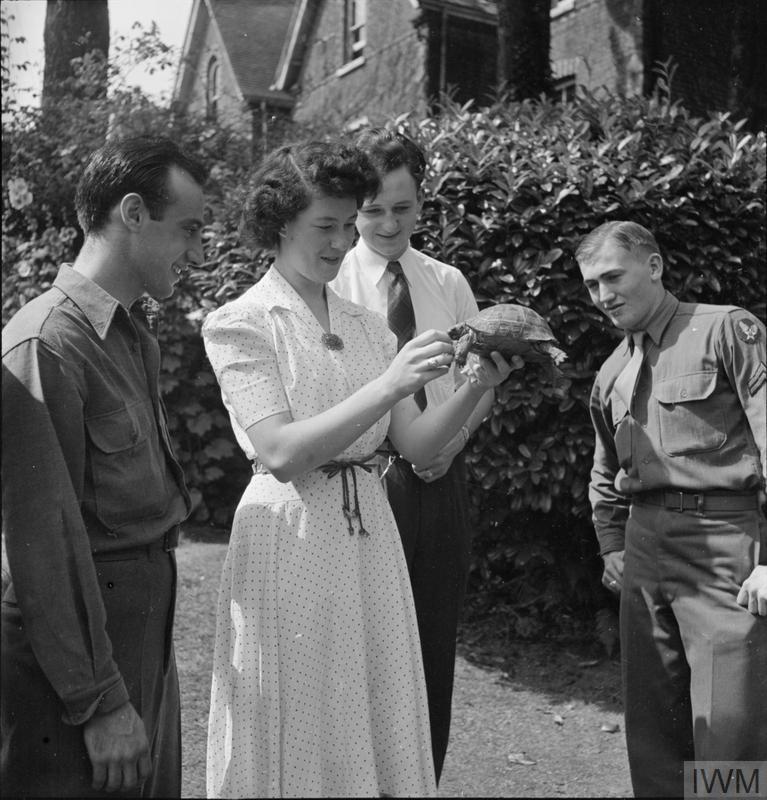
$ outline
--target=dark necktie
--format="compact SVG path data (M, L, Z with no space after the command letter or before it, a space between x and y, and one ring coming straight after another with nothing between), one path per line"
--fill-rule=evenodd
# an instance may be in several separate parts
M388 291L387 316L389 327L397 337L397 347L398 351L415 335L415 317L407 281L399 261L390 261L387 265L387 271L390 275L390 282ZM423 387L415 393L414 397L421 412L426 408L426 397Z
M644 356L643 342L644 332L632 332L631 341L633 348L631 357L616 379L613 390L623 401L627 410L627 414L631 417L631 406ZM640 491L642 487L637 468L634 464L635 452L635 429L632 423L629 427L629 436L631 459L630 465L619 470L614 480L614 486L621 494L630 494Z

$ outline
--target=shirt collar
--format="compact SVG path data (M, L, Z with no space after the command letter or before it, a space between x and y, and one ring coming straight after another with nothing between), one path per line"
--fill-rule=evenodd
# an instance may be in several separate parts
M355 248L357 259L361 268L367 272L373 280L374 285L378 285L386 271L386 267L390 260L371 249L361 236ZM409 246L398 260L406 277L409 281L407 262L411 249Z
M119 301L93 281L74 269L70 264L62 264L53 285L61 291L78 307L100 338L104 341L118 309L122 307Z
M667 290L661 302L645 328L645 332L656 346L659 345L663 334L668 324L676 312L680 302Z
M260 299L266 306L269 311L275 308L282 308L298 315L304 315L308 309L304 300L281 273L272 265L267 272L256 285ZM363 312L362 307L337 295L330 287L326 285L326 295L330 314L334 311L344 312L356 316Z

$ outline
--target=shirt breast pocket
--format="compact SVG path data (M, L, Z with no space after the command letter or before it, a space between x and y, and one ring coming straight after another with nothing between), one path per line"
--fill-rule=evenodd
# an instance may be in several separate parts
M672 456L700 453L718 450L725 444L727 438L724 414L712 397L716 388L717 374L714 370L677 376L657 383L653 389L653 395L657 403L658 427L663 451Z
M167 499L163 491L161 465L162 452L158 442L153 444L150 437L156 436L152 412L144 403L139 402L113 412L86 419L85 424L91 444L90 455L96 516L110 529L116 529L129 522L160 515L165 509Z

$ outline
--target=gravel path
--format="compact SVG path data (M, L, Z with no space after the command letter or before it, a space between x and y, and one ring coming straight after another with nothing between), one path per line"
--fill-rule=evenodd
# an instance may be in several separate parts
M494 656L464 643L457 661L451 742L438 795L445 797L631 797L620 709L616 699L619 682L617 662L588 660L569 648L520 643L492 649ZM183 766L183 797L205 798L205 749L217 587L226 544L183 541L178 550L179 582L175 640L182 697ZM617 732L603 731L603 726L620 728Z

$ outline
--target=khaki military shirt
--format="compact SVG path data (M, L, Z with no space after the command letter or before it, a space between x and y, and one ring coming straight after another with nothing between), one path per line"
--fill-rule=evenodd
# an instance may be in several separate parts
M600 369L591 392L590 410L597 438L589 493L601 554L623 549L625 525L632 493L661 489L695 492L718 491L755 491L764 488L767 471L767 398L764 324L747 311L739 307L681 303L668 291L645 331L643 350L645 354L629 409L612 387L631 355L628 337L619 345Z

